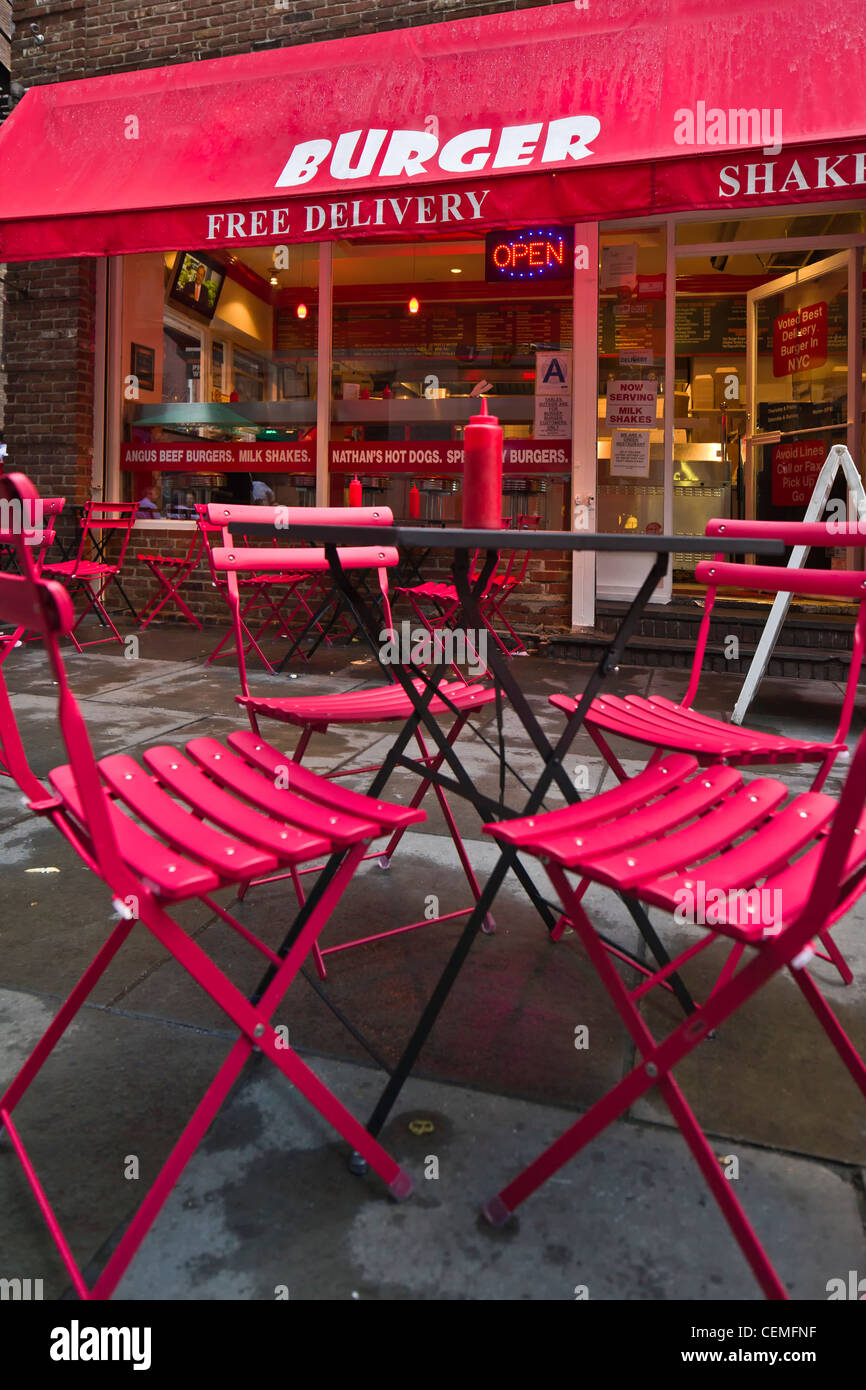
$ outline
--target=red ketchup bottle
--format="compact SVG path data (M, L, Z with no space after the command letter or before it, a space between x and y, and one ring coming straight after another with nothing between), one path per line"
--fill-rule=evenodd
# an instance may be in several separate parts
M409 493L409 516L412 520L420 518L420 493L418 487L413 483Z
M357 476L354 476L349 485L349 505L353 507L361 507L363 499L362 485Z
M481 414L470 418L464 433L464 462L462 504L462 525L468 529L502 529L502 479L503 433L497 418L488 413L486 398L481 398Z

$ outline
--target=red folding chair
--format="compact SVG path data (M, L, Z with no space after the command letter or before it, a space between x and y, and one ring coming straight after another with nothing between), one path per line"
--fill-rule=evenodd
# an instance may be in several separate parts
M502 611L505 605L525 581L532 551L512 551L503 572L494 572L486 593L482 613L489 630L504 651L511 655L527 655L525 645ZM538 530L542 518L537 514L523 514L518 517L518 530ZM496 621L503 625L514 642L514 647L508 652L495 630Z
M680 704L661 696L604 696L594 699L585 717L586 728L605 760L621 782L628 777L606 739L615 735L653 747L647 766L655 766L667 751L690 752L703 768L719 763L735 766L818 763L812 789L820 790L836 758L847 755L846 740L850 727L862 663L866 625L866 587L845 572L725 563L722 554L697 566L695 579L707 585L706 601L688 688ZM830 742L799 739L741 726L703 714L694 709L717 590L721 585L747 591L778 592L851 600L859 604L852 639L851 661L837 728ZM786 545L853 548L863 544L856 525L791 522L760 522L717 519L708 522L706 535L717 537L781 539ZM854 977L831 936L824 936L828 957L848 984ZM568 716L577 707L575 698L557 693L549 702ZM560 935L565 923L559 923L555 935Z
M806 968L815 947L866 888L866 737L860 740L840 801L814 791L791 798L782 782L765 778L746 784L735 769L722 766L699 772L697 758L677 753L609 791L561 810L486 826L489 834L542 864L561 905L630 1036L639 1058L632 1070L486 1205L484 1213L493 1224L501 1224L533 1193L653 1087L657 1087L766 1297L786 1298L785 1290L672 1072L681 1061L783 969L788 972L865 1098L866 1067ZM607 887L667 912L705 932L653 977L629 989L602 945L571 876ZM750 960L659 1042L639 1010L646 990L682 967L718 938L731 940ZM866 576L842 576L851 595Z
M65 505L65 498L43 498L39 500L40 511L39 515L41 528L24 534L24 538L32 553L36 575L41 575L47 554L55 539L57 520ZM8 633L0 633L0 665L5 660L10 651L25 641L35 640L33 636L27 637L27 629L20 624Z
M137 559L148 567L158 583L156 591L137 615L142 632L152 622L169 602L174 602L184 617L198 629L203 630L202 624L178 592L183 584L199 564L203 556L206 544L205 532L201 526L197 526L191 537L186 554L174 556L141 552L137 553Z
M487 630L506 656L526 655L526 647L502 612L505 603L525 580L531 552L509 551L491 575L479 600L479 612ZM456 588L452 582L427 581L418 585L397 588L395 592L405 595L417 617L431 635L453 625L460 608L460 600ZM521 515L518 522L519 529L535 529L541 521L538 515ZM507 630L515 645L509 649L495 630L494 621L500 621ZM475 551L470 568L470 578L473 582L477 579L479 570L479 552ZM503 518L503 527L511 523Z
M262 770L263 762L282 755L259 739L249 748L249 734L194 739L183 750L163 745L147 750L142 764L123 754L95 761L83 717L68 683L58 639L72 630L76 616L67 591L38 577L33 559L21 539L11 537L22 573L0 575L0 619L41 633L58 688L60 728L70 763L53 769L45 786L31 770L5 682L0 671L0 745L3 757L33 812L50 820L109 891L120 919L20 1071L0 1099L0 1128L5 1129L79 1297L109 1298L252 1052L259 1050L380 1175L395 1198L409 1196L411 1179L313 1073L271 1023L272 1016L350 882L370 842L425 819L423 812L358 795L297 766L292 769L290 790ZM152 934L221 1009L238 1032L234 1044L92 1288L88 1288L12 1117L14 1110L137 922ZM333 872L309 893L280 954L216 902L213 894L276 868L290 869L333 855ZM173 909L197 898L271 965L270 979L254 1004L174 918ZM0 497L26 501L38 496L27 478L13 473L0 478Z
M209 522L224 526L223 546L212 551L215 570L226 577L227 594L233 616L241 694L235 699L247 712L253 732L250 749L260 736L259 719L272 719L298 727L300 735L292 756L292 768L302 761L313 733L324 733L333 725L405 723L414 713L410 699L398 683L344 694L306 697L257 697L250 693L244 652L241 577L293 568L303 563L311 574L328 575L328 563L323 550L311 546L303 550L237 547L230 528L249 524L248 511L255 510L257 521L283 530L294 524L390 525L392 517L388 508L253 508L211 503L207 509ZM442 682L430 709L453 720L447 739L453 745L473 713L496 699L495 689L461 678ZM386 572L398 563L398 551L384 547L352 547L339 549L341 563L348 569L371 570L378 578L387 628L392 628ZM424 777L408 805L418 808L432 786L474 901L481 891L444 790ZM324 956L468 914L468 908L417 921L342 944L316 948L315 960L321 979L326 977ZM419 729L414 733L421 760L434 774L441 767L445 755L432 755ZM369 855L387 869L405 830L397 828L384 851ZM377 772L378 764L341 770L330 777L343 778ZM295 888L301 894L300 874L295 874ZM485 930L494 931L493 919L486 920Z
M77 651L107 642L122 642L123 638L106 609L104 596L110 582L119 581L136 512L136 505L91 501L86 504L77 556L74 560L46 563L42 572L62 582L71 596L81 592L86 601L69 635ZM92 609L102 624L111 630L111 636L82 643L74 635L83 620ZM101 557L106 548L112 541L120 545L119 553L115 559L90 559L85 557L94 546Z
M270 674L276 674L276 668L262 650L261 643L269 629L275 627L275 638L291 636L294 630L293 622L299 607L309 620L315 618L304 589L321 581L321 574L311 575L305 567L293 572L275 571L268 569L248 574L237 581L241 600L240 628L243 657L254 651ZM229 597L227 579L215 566L213 560L213 544L223 534L222 525L209 521L207 504L196 504L196 513L205 556L210 570L212 584L226 601L232 621L234 613ZM233 514L242 515L247 525L262 524L264 512L270 515L279 509L256 506L238 505L232 508ZM219 642L207 660L207 665L222 657L238 656L238 650L224 650L233 637L237 643L237 635L230 630ZM296 605L288 615L283 611L290 601Z

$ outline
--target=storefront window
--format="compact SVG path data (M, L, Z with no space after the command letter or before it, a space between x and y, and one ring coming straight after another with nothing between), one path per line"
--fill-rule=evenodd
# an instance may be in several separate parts
M835 444L846 444L856 457L861 452L855 421L848 418L849 374L853 368L848 329L849 276L860 250L821 246L820 237L852 238L863 234L864 212L828 209L820 213L679 225L677 242L701 248L701 255L677 257L676 358L677 391L685 394L690 443L717 452L718 462L700 460L704 476L684 478L686 464L695 473L694 459L685 460L674 473L674 530L699 534L711 514L773 519L802 519L827 452ZM809 564L854 563L853 551L842 557L815 551ZM691 580L695 556L679 556L674 577ZM830 497L843 500L846 488L839 480Z
M314 423L316 316L304 302L314 297L317 272L315 248L293 248L290 266L285 266L285 247L253 249L240 259L184 252L123 258L122 336L129 373L125 380L120 467L120 495L139 504L141 519L190 520L198 503L214 500L252 501L272 498L292 505L311 500L310 446L300 449L297 467L284 446L297 445ZM297 322L302 338L288 349L275 338L275 324L283 310ZM296 315L300 304L304 304L303 321ZM282 269L276 270L277 249Z
M332 439L338 444L334 466L359 474L365 502L386 501L399 517L410 517L410 490L417 488L420 520L459 520L463 433L482 393L502 425L505 439L503 518L513 524L532 516L542 528L562 527L567 513L570 464L570 395L558 411L548 411L539 419L537 370L547 371L552 356L563 353L554 370L568 375L572 334L570 270L549 285L486 283L484 237L453 243L409 244L357 254L355 248L339 246L335 264L336 299L333 323Z
M598 421L598 527L600 531L655 533L663 531L665 458L664 437L665 352L665 231L663 227L606 231L601 234L598 336L599 366Z
M335 244L329 449L332 505L347 502L350 479L358 475L365 503L382 502L400 519L459 520L463 432L482 395L503 426L506 445L503 519L557 528L568 524L571 459L571 259L553 239L544 285L522 270L513 283L488 282L484 236L453 242L358 247L346 242ZM124 259L124 336L152 366L126 401L121 466L127 495L143 504L142 516L186 518L196 502L207 500L268 500L301 506L315 499L317 392L317 248L276 247L248 249L238 256L184 252ZM539 232L539 246L555 232ZM532 264L545 256L535 245Z
M866 212L862 208L846 209L826 204L818 210L793 213L763 211L757 215L728 219L720 217L710 220L679 220L676 229L676 244L687 245L775 240L781 243L778 250L759 253L769 269L778 269L789 263L792 255L796 254L803 265L820 253L807 250L794 253L784 248L784 241L794 238L803 238L813 241L830 235L861 235L866 233Z

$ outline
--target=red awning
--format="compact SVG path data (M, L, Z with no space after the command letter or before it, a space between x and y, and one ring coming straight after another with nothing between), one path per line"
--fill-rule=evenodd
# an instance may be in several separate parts
M735 0L712 10L701 0L590 0L587 9L573 3L31 89L0 131L0 261L353 237L455 235L492 226L696 208L726 208L862 197L866 187L866 7L861 0Z

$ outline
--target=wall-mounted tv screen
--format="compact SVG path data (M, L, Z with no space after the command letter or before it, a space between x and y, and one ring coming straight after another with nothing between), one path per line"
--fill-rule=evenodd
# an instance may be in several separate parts
M178 252L168 294L168 301L208 320L213 318L226 275L225 267L208 256L198 252Z

